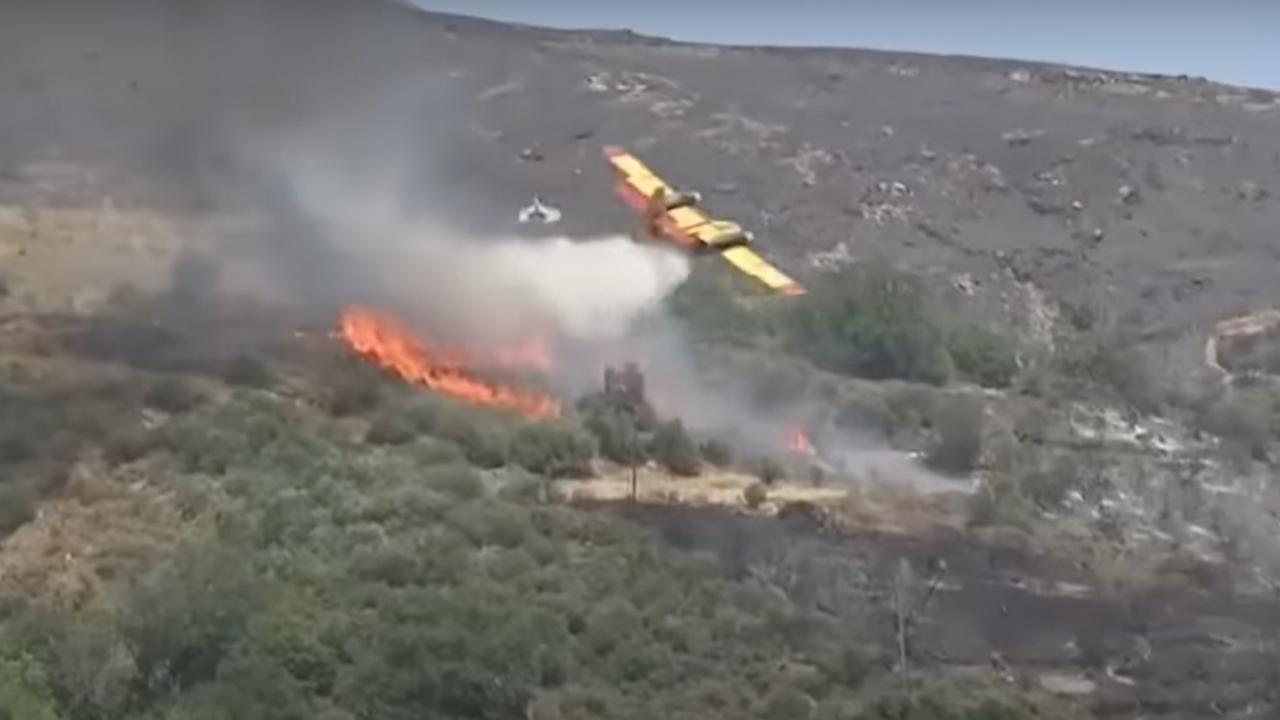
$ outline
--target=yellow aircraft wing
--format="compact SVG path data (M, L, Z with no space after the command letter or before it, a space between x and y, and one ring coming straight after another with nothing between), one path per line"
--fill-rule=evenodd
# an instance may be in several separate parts
M661 191L665 194L674 194L674 189L654 173L642 162L632 154L619 148L607 147L605 151L606 156L619 175L622 182L634 190L637 195L646 202L654 195L656 191Z
M651 235L670 240L695 251L718 251L731 265L775 291L791 295L803 294L803 288L765 260L749 247L750 237L737 223L712 219L697 206L699 199L696 194L682 195L632 154L620 148L609 146L603 151L619 178L614 190L622 201L645 216L647 228Z
M744 273L758 280L774 291L789 295L799 295L804 293L803 287L763 259L750 248L740 245L726 249L722 253L724 259Z

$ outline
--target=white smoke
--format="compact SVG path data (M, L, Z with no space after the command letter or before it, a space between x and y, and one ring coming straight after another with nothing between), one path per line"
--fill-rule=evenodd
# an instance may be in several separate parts
M563 238L535 241L507 241L480 247L477 260L498 276L513 278L512 284L557 322L557 331L574 340L607 340L621 337L638 317L654 308L662 299L686 279L690 271L689 260L685 255L656 246L640 245L623 235L577 242Z
M404 206L399 169L393 161L374 168L360 168L312 153L291 153L283 158L284 176L299 207L327 237L319 239L333 247L378 300L395 303L392 310L406 315L425 331L472 343L507 343L527 338L530 333L551 334L579 342L620 338L636 318L652 310L690 274L690 260L685 254L661 246L643 245L619 234L574 241L568 238L475 237L456 229L458 220Z

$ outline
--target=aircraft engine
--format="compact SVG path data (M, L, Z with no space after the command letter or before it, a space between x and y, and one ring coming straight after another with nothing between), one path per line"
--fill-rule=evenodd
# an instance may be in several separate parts
M665 200L665 209L668 211L682 207L697 206L701 201L701 195L697 192L678 192Z

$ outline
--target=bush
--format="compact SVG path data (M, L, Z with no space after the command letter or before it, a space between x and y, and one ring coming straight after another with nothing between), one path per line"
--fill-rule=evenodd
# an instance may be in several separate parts
M1031 518L1035 517L1034 509L1021 494L1017 482L1006 476L992 476L982 483L966 502L967 524L970 528L998 527L1029 530Z
M416 427L403 413L391 411L384 411L374 418L365 434L365 442L376 445L401 445L412 441L416 436Z
M985 387L996 388L1006 388L1011 385L1018 371L1017 353L1012 340L1006 336L986 327L978 325L966 325L950 333L948 337L948 351L957 372L961 377Z
M379 386L376 379L359 376L342 379L333 386L328 401L328 410L334 417L342 417L361 414L371 411L379 405L381 398Z
M1026 497L1040 508L1048 510L1057 509L1066 499L1068 494L1082 486L1083 480L1080 469L1075 458L1068 456L1063 456L1056 459L1047 471L1032 472L1023 478L1020 484Z
M0 485L0 537L6 536L34 518L39 498L35 489L26 483L10 481Z
M1277 434L1277 425L1280 421L1280 402L1263 394L1242 392L1235 393L1212 404L1200 412L1196 422L1200 428L1223 439L1227 443L1243 450L1250 458L1263 462L1267 461L1272 443Z
M203 399L203 395L189 383L180 379L172 378L165 378L151 385L145 394L144 402L149 406L171 414L181 414L189 411L198 405Z
M434 466L424 473L424 482L431 487L439 490L458 500L472 500L478 498L484 494L484 486L478 474L466 465L455 465Z
M816 465L812 465L809 469L809 479L811 484L816 487L819 487L825 484L827 480L826 472L823 467Z
M1153 412L1159 409L1163 401L1162 392L1156 373L1147 355L1136 342L1115 331L1095 331L1078 337L1062 351L1056 359L1060 372L1098 388L1129 406L1143 412Z
M802 720L813 717L816 707L816 703L812 697L794 688L782 687L773 691L765 701L761 714L768 720Z
M963 474L974 470L982 450L982 435L984 408L980 397L958 396L944 402L935 414L933 425L937 434L937 440L926 459L931 467L946 473Z
M736 274L715 266L697 265L687 279L668 298L667 307L674 316L684 321L696 336L705 340L734 345L751 345L771 331L769 318L752 311L734 289Z
M107 463L114 466L133 462L145 456L155 446L155 440L150 432L140 427L128 427L119 430L112 434L105 442L102 448L103 456Z
M653 442L653 457L672 473L687 476L697 476L701 471L702 458L698 447L690 437L679 419L673 419L660 425L655 434Z
M236 356L229 361L223 369L222 376L225 381L232 385L259 389L269 387L275 383L275 378L265 362L255 357L241 354Z
M465 456L461 449L452 441L434 438L419 438L411 447L410 456L417 465L424 466L465 463Z
M846 375L879 379L897 378L933 384L943 384L952 376L953 366L946 345L946 335L935 311L931 306L921 278L885 267L869 268L857 266L824 278L810 287L809 292L788 306L782 326L788 343L820 367Z
M550 477L588 477L592 474L591 461L596 451L594 439L583 430L563 422L555 423L529 423L517 432L511 447L511 457L514 462L528 471Z
M19 463L30 459L35 456L40 445L39 430L36 425L24 425L18 420L17 422L6 422L0 425L0 463Z
M489 469L500 467L508 463L510 451L510 437L500 418L489 417L482 413L465 408L451 408L438 419L436 432L438 436L456 443L470 463L479 467Z
M441 424L448 416L451 407L449 403L438 396L422 394L405 403L405 412L407 417L414 425L418 432L430 435L436 434Z
M0 718L7 720L60 720L63 716L57 709L58 705L44 666L32 655L14 648L0 646Z
M700 449L703 459L715 466L723 468L729 466L733 460L733 454L731 446L727 443L721 440L715 439L711 439L706 441L701 445Z
M213 678L222 659L231 654L238 640L245 637L247 624L255 608L259 608L266 578L256 577L253 563L245 563L244 547L215 547L191 545L181 548L174 561L153 570L130 585L127 600L132 611L121 619L124 642L131 652L137 669L141 700L163 687L188 687Z
M773 458L767 457L760 459L757 470L759 479L767 486L771 485L781 479L785 476L785 471L781 464Z
M643 463L646 458L640 420L625 404L603 394L584 397L579 403L579 409L584 419L584 426L597 440L599 451L603 456L614 462L626 465Z
M971 673L964 677L943 680L929 679L906 690L898 683L885 684L881 690L864 699L862 709L853 717L859 720L1062 720L1079 716L1071 708L1043 694L1027 691L990 675Z
M895 419L887 401L883 397L855 395L849 398L840 406L833 419L835 425L843 429L854 431L871 431L889 435L895 426Z
M756 509L768 500L768 491L766 485L760 482L750 484L743 492L743 497L745 502L749 508Z

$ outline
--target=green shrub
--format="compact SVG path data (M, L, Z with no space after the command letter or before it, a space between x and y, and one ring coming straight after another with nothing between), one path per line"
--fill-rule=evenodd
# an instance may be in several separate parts
M781 687L772 692L765 701L761 714L768 720L808 720L813 717L816 706L814 699L799 690L789 687Z
M423 569L420 554L409 548L394 546L382 546L363 550L353 560L353 571L358 581L384 583L392 587L403 587L417 582L421 579Z
M376 445L403 445L413 440L416 436L416 427L404 413L390 410L383 410L371 423L365 435L365 442Z
M525 540L528 534L527 517L517 511L513 506L483 500L460 504L451 510L447 519L449 525L460 532L476 546L494 545L505 548L519 547Z
M795 399L805 395L812 377L812 368L800 363L781 357L769 356L752 364L746 374L750 384L749 401L753 407L765 410L783 408L793 403Z
M689 435L678 418L659 424L652 443L654 458L671 472L678 475L695 476L701 472L702 458L698 446Z
M371 378L359 372L342 379L333 385L328 400L328 410L335 418L366 413L377 407L381 400L380 388L376 378Z
M878 395L854 395L841 404L833 419L835 425L843 429L855 431L872 431L890 435L895 425L895 418L886 400Z
M1023 478L1020 485L1027 499L1043 509L1052 510L1058 508L1064 501L1072 490L1080 488L1083 482L1080 469L1076 460L1069 456L1057 457L1048 470L1032 472Z
M1064 374L1100 389L1111 398L1118 399L1134 409L1144 412L1154 412L1160 408L1164 399L1161 384L1149 357L1138 344L1117 331L1097 330L1080 336L1065 344L1056 358L1058 368Z
M424 471L423 480L428 486L441 491L458 500L472 500L480 497L484 492L484 487L480 478L475 471L465 465L456 464L437 466Z
M505 465L509 459L511 438L502 420L468 408L451 408L437 420L436 436L455 442L469 462L481 468L496 468Z
M436 434L443 420L447 418L452 406L449 402L435 395L422 394L414 397L404 404L404 411L407 417L414 425L419 432L425 434Z
M46 668L30 653L11 647L6 643L0 649L0 718L7 720L62 720Z
M19 463L30 459L35 456L39 447L39 441L35 426L26 427L16 424L7 424L0 428L0 463Z
M982 450L982 439L984 408L980 398L965 395L951 398L943 402L936 413L932 423L938 437L925 460L932 467L945 473L964 474L974 470Z
M586 477L592 474L591 461L596 451L595 443L591 435L579 428L563 422L550 423L529 423L522 427L516 434L511 447L511 458L518 465L531 472L553 478L568 477Z
M34 518L39 499L37 491L30 485L24 482L8 481L0 485L0 538L7 535Z
M188 382L175 378L165 378L151 385L145 394L144 401L149 406L171 414L181 414L189 411L198 405L203 399L203 395Z
M249 355L239 354L232 358L223 368L222 377L228 384L251 388L267 388L274 384L275 378L267 364L260 359Z
M166 425L155 437L157 449L163 449L173 452L186 472L221 475L239 464L256 461L263 450L289 432L289 426L295 419L288 419L282 414L266 410L261 403L245 402L234 402L215 407L208 411L192 413Z
M416 464L422 466L427 466L447 464L465 464L465 456L461 449L452 441L435 438L420 438L411 446L409 455Z
M733 452L731 446L727 443L721 440L712 438L706 441L700 446L700 449L703 459L714 466L724 468L732 464L733 460Z
M989 388L1005 388L1011 385L1018 371L1017 353L1014 343L1010 338L987 327L974 324L967 324L952 331L948 336L948 351L957 372L963 378Z
M213 678L221 661L233 652L237 642L243 637L255 609L260 608L264 587L263 578L255 577L253 564L245 562L244 548L192 545L181 548L172 562L156 568L130 586L126 601L132 612L120 618L124 639L130 648L137 668L141 700L152 699L170 687L188 687Z
M953 368L946 344L947 336L935 310L931 306L922 279L884 266L870 267L855 266L812 283L808 293L787 306L782 327L788 345L822 368L846 375L876 379L897 378L934 384L943 384L952 376Z
M776 460L770 457L760 458L757 468L757 474L763 484L769 486L785 477L785 471L782 465Z
M688 278L667 299L667 309L676 317L684 321L695 336L707 341L736 345L751 345L771 333L771 319L752 309L736 288L737 275L722 268L708 265L696 265Z
M743 490L743 499L749 508L756 509L768 500L768 491L766 485L762 482L755 482Z
M646 458L641 429L634 413L603 394L585 397L579 404L585 428L596 438L600 454L614 462L626 465L643 463Z
M501 499L517 503L535 503L542 502L547 496L547 482L545 478L531 473L521 468L512 468L502 474L500 487L497 494Z
M1019 484L1012 478L1005 476L994 476L987 478L969 498L967 502L967 525L972 528L995 527L1029 529L1031 520L1035 515L1034 509L1019 492Z
M131 426L122 428L113 433L107 438L102 447L103 457L107 463L114 466L133 462L143 457L155 446L156 442L151 432L141 427Z
M1196 420L1200 428L1221 438L1228 444L1239 448L1252 459L1264 462L1269 458L1272 443L1279 434L1276 427L1280 422L1280 402L1263 392L1236 391L1201 410Z

